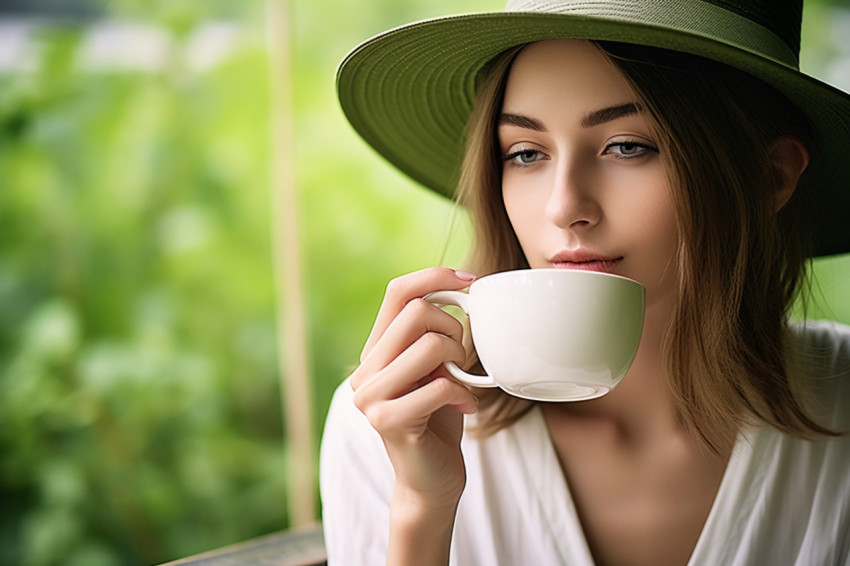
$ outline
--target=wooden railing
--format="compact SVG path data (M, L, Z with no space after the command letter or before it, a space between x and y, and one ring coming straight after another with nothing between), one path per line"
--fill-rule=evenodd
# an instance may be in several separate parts
M301 529L271 534L252 540L167 563L161 566L323 566L327 564L321 525L307 529Z

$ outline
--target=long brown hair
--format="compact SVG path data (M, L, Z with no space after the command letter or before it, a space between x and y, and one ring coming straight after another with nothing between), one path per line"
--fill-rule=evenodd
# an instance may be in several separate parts
M802 224L807 216L805 174L791 200L776 214L774 200L783 175L771 162L768 149L779 137L792 136L808 147L817 159L806 121L785 98L769 86L743 72L693 56L657 49L601 42L597 46L629 80L646 114L665 166L678 221L678 303L664 339L670 385L683 425L714 451L731 444L740 427L749 420L768 424L793 435L806 438L833 433L810 419L798 402L801 384L793 382L786 367L789 311L805 277L811 246ZM529 267L506 215L501 194L501 169L495 123L501 110L507 73L521 46L499 56L481 83L467 134L467 147L457 198L470 212L475 229L471 268L482 274ZM482 396L483 433L494 432L520 418L532 405L496 392Z

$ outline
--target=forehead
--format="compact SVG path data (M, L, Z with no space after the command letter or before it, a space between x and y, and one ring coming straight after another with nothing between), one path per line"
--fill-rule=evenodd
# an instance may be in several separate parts
M509 71L505 90L504 107L506 111L535 110L542 111L553 105L560 106L568 102L596 106L633 101L636 97L625 77L609 59L591 42L583 40L555 39L533 43L522 49L515 59Z

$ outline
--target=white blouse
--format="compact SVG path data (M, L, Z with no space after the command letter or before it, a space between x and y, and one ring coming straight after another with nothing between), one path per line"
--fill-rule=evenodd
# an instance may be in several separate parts
M749 429L740 435L689 565L850 566L850 435L813 442L797 439L769 427ZM459 566L518 566L523 564L589 566L594 564L571 496L540 410L536 407L515 424L483 440L466 435L461 443L467 471L467 485L459 505L452 544L451 564ZM335 393L325 427L321 452L321 487L325 538L330 566L377 566L385 563L393 471L379 436L353 404L351 386L345 381ZM810 323L793 329L807 350L796 370L806 372L814 383L811 411L822 425L850 431L850 328L831 323Z

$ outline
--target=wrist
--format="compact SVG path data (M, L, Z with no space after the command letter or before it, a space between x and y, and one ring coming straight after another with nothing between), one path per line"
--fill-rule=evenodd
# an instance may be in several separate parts
M448 516L454 516L463 490L463 486L456 490L451 490L446 493L425 493L408 487L396 481L392 497L392 507L403 513L403 516L415 519L419 517Z
M435 500L397 485L393 493L390 512L390 542L387 565L421 566L440 565L448 564L455 519L459 498L444 500Z

